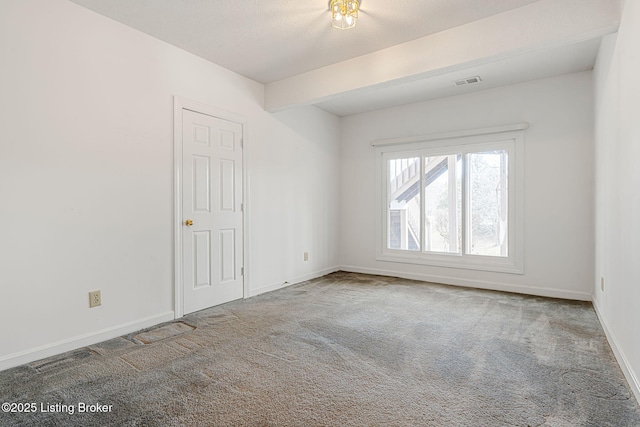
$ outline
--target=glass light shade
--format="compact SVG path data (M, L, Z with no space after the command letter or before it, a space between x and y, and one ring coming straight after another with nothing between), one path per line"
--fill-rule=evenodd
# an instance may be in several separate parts
M330 7L332 14L332 27L340 29L347 29L355 27L357 22L359 5L358 0L331 0Z

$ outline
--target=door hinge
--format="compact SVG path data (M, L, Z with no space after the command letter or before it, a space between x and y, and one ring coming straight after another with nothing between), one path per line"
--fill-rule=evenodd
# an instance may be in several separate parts
M241 267L241 270L240 275L243 276L244 276L244 267Z
M244 147L244 140L242 137L240 140L240 148L243 149Z
M241 203L240 206L240 211L243 212L244 212L244 203Z

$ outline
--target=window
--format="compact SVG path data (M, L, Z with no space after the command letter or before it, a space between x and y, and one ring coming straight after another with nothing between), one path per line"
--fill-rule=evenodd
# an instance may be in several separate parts
M524 125L516 125L505 128L441 135L434 137L413 138L409 141L395 140L374 142L380 158L379 172L382 184L381 237L378 253L378 260L516 273L523 273L522 258L522 150Z

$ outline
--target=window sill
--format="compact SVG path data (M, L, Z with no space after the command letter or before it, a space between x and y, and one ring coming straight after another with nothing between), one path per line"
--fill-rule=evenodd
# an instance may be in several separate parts
M507 258L503 258L476 256L466 256L442 254L424 254L419 252L411 253L407 253L404 251L389 251L375 257L379 261L412 264L416 264L428 266L483 271L496 272L512 274L524 274L524 269L522 264L513 259Z

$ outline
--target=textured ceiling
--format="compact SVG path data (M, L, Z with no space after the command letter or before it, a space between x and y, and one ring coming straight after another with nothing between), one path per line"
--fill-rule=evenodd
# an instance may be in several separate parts
M70 0L76 3L213 62L261 83L268 83L369 53L474 21L531 3L535 0L362 0L360 18L355 29L343 31L331 28L327 0L238 0L232 1L210 0Z
M358 113L461 94L549 77L592 69L600 46L600 39L596 38L577 43L545 50L526 55L515 55L505 59L428 78L389 86L379 89L369 90L337 97L328 101L317 103L316 106L339 116L345 116ZM456 86L453 81L475 76L481 76L481 82L472 85Z

